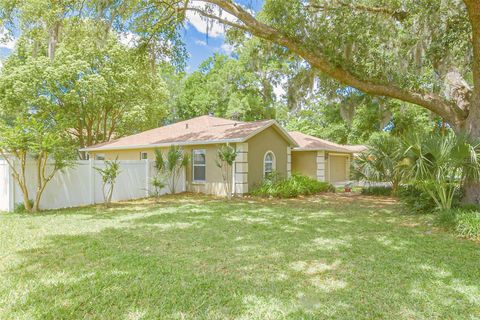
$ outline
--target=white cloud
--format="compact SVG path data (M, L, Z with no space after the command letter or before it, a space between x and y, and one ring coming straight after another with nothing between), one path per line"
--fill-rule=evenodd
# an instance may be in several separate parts
M134 47L136 43L139 38L138 36L130 32L124 32L118 34L119 41L124 45L130 48Z
M231 55L235 48L232 45L224 43L224 44L221 45L221 49L225 54L230 55Z
M17 38L13 38L10 36L8 34L5 30L1 30L0 33L0 48L4 48L8 49L13 50L16 44L17 40Z
M275 85L273 89L275 96L278 98L284 97L286 93L286 91L283 85L281 84L277 84L279 85Z
M209 36L214 38L224 36L225 32L225 26L219 23L212 19L207 19L201 16L200 13L192 11L186 11L186 18L190 25L192 25L198 32L202 33L207 34L207 29ZM225 20L233 22L238 20L232 15L224 11L219 10L214 14ZM191 6L201 10L205 8L205 4L200 0L195 0L191 2Z
M199 45L200 46L207 46L207 42L202 40L195 40L195 44Z

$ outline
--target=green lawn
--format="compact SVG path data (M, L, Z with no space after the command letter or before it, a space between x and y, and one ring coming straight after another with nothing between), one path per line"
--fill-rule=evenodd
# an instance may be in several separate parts
M0 319L320 319L480 319L480 245L434 229L430 224L431 217L404 214L399 206L387 198L349 197L338 195L328 195L296 200L236 200L231 202L205 197L189 195L162 199L158 204L148 200L119 204L107 210L100 207L48 212L36 215L0 214Z

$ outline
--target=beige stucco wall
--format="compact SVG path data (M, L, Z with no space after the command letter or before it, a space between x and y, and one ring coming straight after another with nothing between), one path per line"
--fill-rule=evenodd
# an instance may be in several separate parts
M308 176L315 179L317 178L317 151L292 151L292 173L297 173Z
M188 146L183 149L190 155L192 161L192 151L196 149L204 149L206 152L206 182L193 182L193 171L192 162L191 160L186 170L187 186L187 190L191 192L195 192L208 194L221 195L226 195L222 177L221 170L216 166L217 152L218 148L222 145L213 145L208 145Z
M269 127L248 140L248 186L249 190L253 190L254 186L260 184L263 179L263 163L265 154L267 151L271 151L275 154L276 162L276 170L281 176L286 177L287 175L287 148L289 145L287 141L273 127Z

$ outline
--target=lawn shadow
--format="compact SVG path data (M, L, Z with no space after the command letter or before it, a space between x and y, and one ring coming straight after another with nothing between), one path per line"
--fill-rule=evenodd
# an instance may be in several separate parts
M3 294L10 293L2 309L13 317L48 318L70 318L223 319L227 318L250 319L283 318L299 319L390 318L448 318L480 312L478 270L480 251L477 244L457 239L446 234L425 234L423 226L407 226L399 223L396 203L389 200L375 204L368 203L368 197L354 198L340 196L324 195L303 199L260 201L256 199L225 201L206 197L168 198L154 204L147 200L115 207L119 213L107 213L106 219L118 220L120 226L72 235L50 235L38 247L17 252L22 261L6 271ZM90 214L80 211L81 216Z

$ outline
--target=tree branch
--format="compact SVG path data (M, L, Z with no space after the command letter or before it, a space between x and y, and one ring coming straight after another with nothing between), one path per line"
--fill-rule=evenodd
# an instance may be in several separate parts
M414 92L400 88L394 85L380 84L369 80L361 79L340 66L332 64L319 53L305 47L300 39L292 38L278 30L259 21L243 8L231 0L200 0L200 1L216 5L223 10L238 18L245 25L242 29L249 32L253 35L285 47L289 49L304 59L321 72L340 82L345 85L353 87L368 94L388 97L400 100L421 106L441 116L453 125L462 126L464 121L468 114L467 111L463 110L444 98L433 93L423 92ZM221 18L209 14L207 17L222 22Z
M336 1L340 6L348 8L353 10L376 14L381 14L392 17L397 21L401 21L405 20L408 16L408 12L401 10L393 10L389 8L385 7L371 7L366 5L346 3L342 1ZM330 7L325 5L317 4L309 4L305 7L317 10L323 10L336 9L339 7Z

